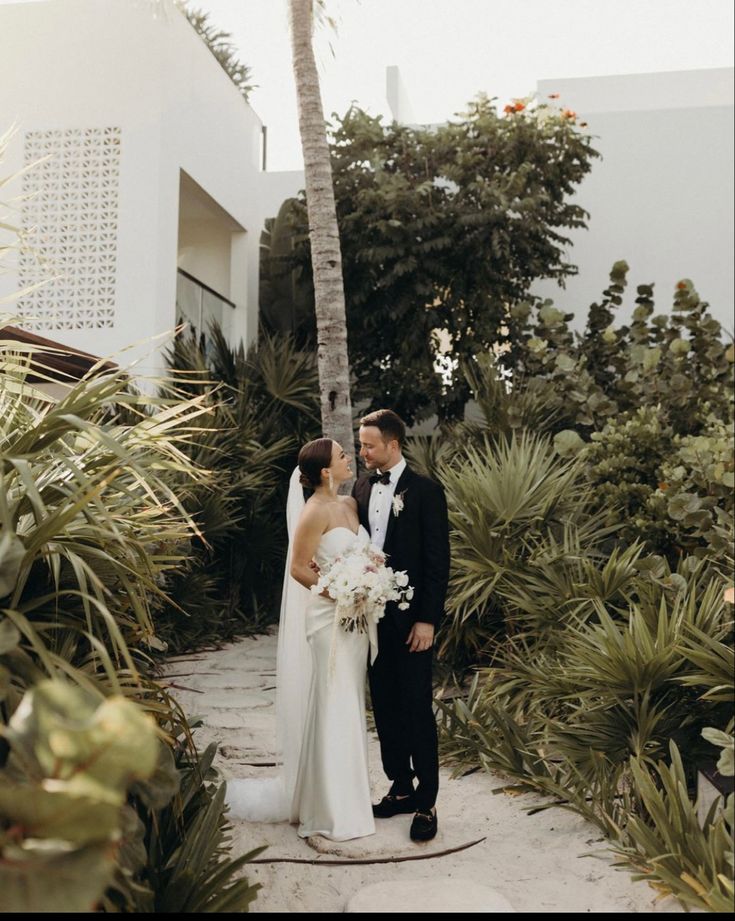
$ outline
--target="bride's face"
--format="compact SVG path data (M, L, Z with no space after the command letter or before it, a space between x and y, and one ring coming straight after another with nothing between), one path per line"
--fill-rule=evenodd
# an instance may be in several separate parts
M332 458L329 470L335 483L340 483L352 478L352 471L349 458L337 442L333 442Z

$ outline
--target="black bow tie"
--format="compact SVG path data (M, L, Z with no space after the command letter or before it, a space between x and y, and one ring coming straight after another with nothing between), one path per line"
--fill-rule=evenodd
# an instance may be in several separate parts
M390 475L390 471L381 474L379 473L374 474L369 477L369 481L372 486L379 482L385 485L389 484L391 479Z

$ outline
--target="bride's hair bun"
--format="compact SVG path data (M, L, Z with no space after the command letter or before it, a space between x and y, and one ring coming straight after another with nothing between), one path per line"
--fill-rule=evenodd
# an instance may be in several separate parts
M321 470L331 466L333 448L334 444L333 440L328 438L319 438L304 445L301 449L298 456L298 466L300 470L300 483L304 488L315 489L321 485Z

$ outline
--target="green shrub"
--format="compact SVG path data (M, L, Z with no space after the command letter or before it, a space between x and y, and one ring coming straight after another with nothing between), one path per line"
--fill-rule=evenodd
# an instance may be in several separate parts
M732 528L735 480L734 465L735 442L733 423L710 417L700 435L674 436L672 454L661 464L658 493L650 498L649 506L655 509L665 507L668 525L682 550L701 555L706 552L719 558L732 547Z
M560 462L549 438L523 432L479 448L470 444L438 473L446 490L451 528L451 575L446 617L439 636L439 654L457 668L491 658L500 634L531 631L543 636L548 620L555 624L573 617L580 602L579 586L589 579L588 568L605 569L603 545L610 532L591 510L592 495L582 476L582 464L577 458Z
M316 368L314 354L298 350L290 339L262 336L258 345L246 355L241 347L233 351L216 325L210 331L206 357L203 346L186 333L178 336L168 357L173 374L182 375L186 391L209 409L196 436L181 448L191 462L210 471L208 482L184 481L177 492L199 531L178 549L186 558L184 565L165 575L166 592L175 603L158 612L157 628L171 650L179 651L220 643L236 635L258 631L277 618L287 540L284 510L288 482L300 445L320 432Z
M713 565L690 557L672 574L663 560L649 557L614 567L614 579L594 577L577 584L575 616L566 616L558 600L531 587L527 596L546 608L546 619L535 611L532 628L507 637L497 637L493 667L478 670L467 698L440 705L442 754L460 773L478 766L506 775L521 790L533 790L547 797L544 807L562 806L597 824L635 869L687 904L718 909L732 890L732 825L712 813L702 829L694 833L696 809L692 793L697 766L712 756L701 734L710 727L732 726L732 707L735 700L732 609L723 600L723 581Z
M644 406L633 412L627 412L611 418L600 431L590 433L590 442L580 453L594 498L593 506L604 518L606 525L618 527L617 538L628 543L643 541L651 552L661 553L674 560L682 551L670 526L665 506L652 501L661 484L662 466L673 452L673 431L660 407Z
M627 282L628 264L622 261L615 264L601 302L590 306L583 335L573 334L568 325L574 314L562 312L548 300L539 306L523 302L511 308L511 348L498 359L524 387L544 385L560 415L581 435L602 430L607 422L623 413L634 413L644 407L656 408L676 435L699 434L710 417L729 422L733 415L733 367L735 348L723 341L720 323L712 317L689 280L680 281L675 289L671 314L654 314L653 285L638 285L631 324L615 326L615 309L622 305Z
M87 911L94 902L128 911L163 900L171 867L152 864L191 851L195 857L188 868L195 891L184 902L201 910L217 910L216 905L247 907L255 892L244 880L228 887L230 876L249 856L229 866L224 859L223 791L205 782L213 752L199 760L185 714L152 678L151 653L164 647L156 632L156 609L168 603L160 583L185 560L186 544L198 527L179 497L183 483L206 489L212 476L188 458L184 450L212 410L200 395L145 398L131 390L125 372L95 367L57 403L29 382L30 348L13 341L0 343L0 727L0 771L4 770L2 789L17 793L0 800L0 851L4 875L3 888L14 905L83 905ZM101 754L106 776L97 779L94 770L65 768L62 762L100 740L95 720L98 714L115 714L115 740L134 730L128 753L139 757L132 767L120 756L118 778ZM83 781L90 796L71 805L79 822L60 826L63 815L35 812L51 792L73 796ZM148 714L154 717L154 773L136 745L144 746ZM159 834L165 808L170 810L164 849L141 849ZM188 814L177 790L188 776L197 804ZM44 871L29 895L27 858ZM58 748L59 759L52 769L32 759ZM136 773L154 799L136 786L127 790ZM33 757L23 755L24 738L32 739ZM37 352L33 374L44 379ZM29 717L39 701L46 716ZM168 739L177 741L174 769ZM64 715L71 706L77 722Z
M0 776L0 902L5 912L55 912L62 906L65 911L84 912L96 909L115 872L117 847L124 832L123 808L131 782L151 776L156 765L158 744L155 722L138 707L121 696L101 697L57 679L39 682L27 694L2 733L11 750Z

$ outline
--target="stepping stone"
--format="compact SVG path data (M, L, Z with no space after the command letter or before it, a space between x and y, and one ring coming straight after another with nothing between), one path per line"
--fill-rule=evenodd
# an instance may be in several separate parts
M515 913L515 909L505 897L497 891L468 879L448 878L441 874L441 878L381 882L364 887L349 900L344 910L353 913L402 913L406 912L461 913Z
M237 762L258 762L267 761L272 762L275 760L273 754L264 752L261 746L256 748L245 746L239 746L231 744L222 744L219 748L219 754L225 759Z
M307 844L319 854L346 859L378 858L415 855L419 847L410 840L409 833L410 823L412 816L399 816L387 821L376 820L376 834L345 841L333 841L318 835L305 839ZM447 846L445 842L434 848L440 850ZM434 841L439 840L439 833Z
M271 708L263 708L246 710L237 708L226 710L210 710L199 703L198 710L189 714L193 717L201 713L204 717L205 725L210 728L229 730L246 730L248 737L267 739L274 737L275 731L273 714ZM241 737L235 738L230 735L222 739L225 743L242 745L245 740Z
M221 730L240 730L249 728L249 723L251 712L237 712L225 710L211 711L206 714L206 727ZM195 716L199 714L192 714Z
M197 709L203 710L205 705L208 712L219 710L230 710L236 712L244 710L260 709L272 706L273 700L269 695L255 691L245 691L239 690L228 691L220 689L206 692L198 702Z
M228 690L250 690L270 686L273 682L271 678L258 674L230 671L226 673L209 674L205 673L181 677L175 677L168 679L176 683L192 686L199 690L217 689Z
M440 815L437 835L430 842L413 842L410 838L410 830L413 814L394 816L389 819L376 819L376 834L340 842L327 839L321 836L314 836L306 839L307 844L314 850L321 854L339 857L346 859L421 856L465 845L482 837L467 830L466 823L457 817ZM467 854L476 854L482 848L487 847L487 840L467 850Z

